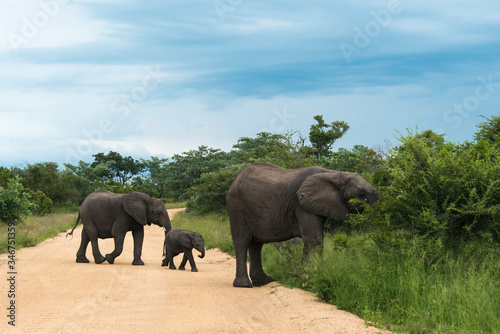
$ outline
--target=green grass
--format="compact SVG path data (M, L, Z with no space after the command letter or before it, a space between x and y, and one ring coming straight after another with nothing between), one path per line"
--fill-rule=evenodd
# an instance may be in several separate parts
M77 212L68 212L68 210L61 209L57 209L56 213L52 213L44 216L28 216L23 219L23 223L16 225L15 232L16 250L25 247L32 247L45 240L54 237L70 228L72 228L76 221L77 216ZM8 225L3 223L0 226L0 254L8 252Z
M186 203L188 202L168 202L164 204L167 210L169 209L182 208L186 207Z
M338 236L326 236L323 255L302 266L300 248L280 255L272 248L267 247L264 263L267 273L290 286L301 287L313 292L322 299L335 305L339 308L356 314L373 324L380 325L399 333L500 333L500 258L495 250L454 253L441 252L429 253L427 248L419 242L408 244L406 249L385 248L377 246L375 242L365 236L354 237L347 243Z

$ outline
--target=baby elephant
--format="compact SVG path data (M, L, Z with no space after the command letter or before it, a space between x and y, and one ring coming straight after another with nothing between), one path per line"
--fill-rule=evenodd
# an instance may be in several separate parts
M198 270L195 264L192 253L193 247L201 253L200 258L205 257L205 252L204 239L199 233L177 228L175 228L165 233L164 250L164 254L165 258L162 262L162 266L166 266L169 265L169 269L176 269L173 260L174 257L181 253L184 253L183 259L179 267L179 270L184 270L188 259L192 270L190 271L197 272Z

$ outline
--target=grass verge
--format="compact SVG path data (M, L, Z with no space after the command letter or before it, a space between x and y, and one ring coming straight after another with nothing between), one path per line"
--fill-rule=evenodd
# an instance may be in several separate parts
M429 252L428 245L421 241L414 240L403 248L381 247L364 234L353 237L326 235L323 254L303 265L301 261L301 248L295 249L280 255L271 248L266 248L267 254L263 261L269 274L286 285L303 288L317 294L321 299L333 304L339 308L354 313L372 324L385 327L397 333L500 333L500 257L496 249L481 248L465 249L458 253L445 251Z
M69 212L60 209L53 213L43 216L29 216L24 218L23 222L15 226L15 233L16 249L35 246L46 239L54 237L68 229L72 228L76 221L77 216L77 212ZM2 223L0 226L0 254L8 252L8 225Z

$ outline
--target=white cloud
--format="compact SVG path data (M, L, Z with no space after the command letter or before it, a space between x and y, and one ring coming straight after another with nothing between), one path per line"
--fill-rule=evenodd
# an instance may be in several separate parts
M288 30L292 28L298 28L301 26L296 22L287 21L268 18L253 18L244 20L244 22L240 23L227 24L225 27L226 29L238 32L248 33L263 32L280 31L284 31Z
M16 4L4 3L0 6L0 30L2 34L0 41L0 51L27 48L50 48L73 45L91 42L102 38L103 34L109 29L105 22L88 17L87 12L72 2L52 0L53 1L24 1Z

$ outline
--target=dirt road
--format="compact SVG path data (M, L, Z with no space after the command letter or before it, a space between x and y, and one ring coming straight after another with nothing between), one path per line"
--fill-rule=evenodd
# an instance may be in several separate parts
M244 289L232 288L236 260L217 250L208 250L204 259L195 258L199 272L191 272L188 264L185 271L171 270L160 266L162 258L163 230L157 226L146 227L143 254L144 266L132 266L132 236L127 235L123 253L118 257L113 265L106 263L95 265L89 247L86 254L92 263L86 264L75 264L75 255L80 242L81 224L75 231L73 240L67 241L64 233L35 247L22 249L16 252L15 274L9 274L8 258L6 254L0 256L0 272L2 276L0 284L0 333L223 333L376 333L380 331L372 327L367 328L362 320L353 315L321 302L309 293L296 289L287 289L275 283L260 288ZM113 250L113 240L99 240L101 252L105 254ZM15 328L7 323L15 318ZM177 211L169 209L169 213L172 218ZM181 255L174 259L176 264L180 263Z

